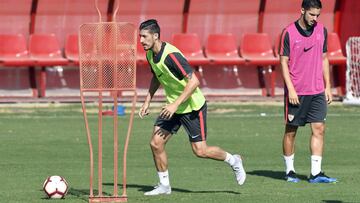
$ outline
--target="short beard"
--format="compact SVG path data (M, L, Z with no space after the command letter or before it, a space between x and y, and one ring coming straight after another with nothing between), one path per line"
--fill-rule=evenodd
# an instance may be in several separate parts
M315 24L315 23L312 25L310 25L308 21L305 19L305 15L303 15L303 21L305 24L307 30L311 29Z
M143 49L146 51L152 50L154 46L155 42L152 46L147 49Z
M306 26L309 30L310 29L315 25L315 23L312 25L311 25L306 21L305 22Z

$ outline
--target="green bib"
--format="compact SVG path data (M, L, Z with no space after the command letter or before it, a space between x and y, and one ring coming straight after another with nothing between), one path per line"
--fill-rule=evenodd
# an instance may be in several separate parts
M182 54L177 48L170 44L166 43L160 60L158 63L154 63L153 56L153 51L151 50L147 51L147 57L153 71L159 81L164 89L166 97L167 103L173 103L182 93L187 83L186 83L185 79L180 80L172 74L168 67L165 64L165 60L168 55L175 52ZM197 87L189 98L181 104L176 112L177 114L181 114L188 113L195 110L199 110L203 106L205 102L205 98L202 93L200 89Z

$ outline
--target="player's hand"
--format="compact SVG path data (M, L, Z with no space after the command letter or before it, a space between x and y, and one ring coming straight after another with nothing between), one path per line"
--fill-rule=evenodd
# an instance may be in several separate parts
M299 105L300 103L298 96L296 92L297 91L291 90L290 89L288 93L289 95L289 103L293 105Z
M330 88L326 88L325 91L325 95L327 103L330 104L332 101L333 100L331 90Z
M140 109L139 112L139 116L141 119L145 116L149 114L149 103L144 103Z
M174 114L177 110L178 109L178 105L174 103L170 103L172 104L169 104L162 108L161 112L160 113L160 117L164 119L170 119Z

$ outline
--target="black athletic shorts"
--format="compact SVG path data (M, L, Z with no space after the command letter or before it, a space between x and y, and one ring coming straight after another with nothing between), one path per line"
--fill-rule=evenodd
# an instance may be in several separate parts
M285 122L286 124L294 126L303 126L307 123L321 122L325 122L326 118L327 110L327 103L325 93L321 93L314 95L306 95L298 96L300 104L298 105L289 104L289 100L286 94L284 99L285 105L284 104Z
M157 126L163 129L168 131L173 134L177 132L181 125L183 125L189 137L189 141L192 142L206 141L206 136L207 130L206 126L207 106L206 101L205 104L197 111L193 111L189 113L181 114L174 114L171 119L167 120L167 119L160 118L160 115L155 122L154 126Z

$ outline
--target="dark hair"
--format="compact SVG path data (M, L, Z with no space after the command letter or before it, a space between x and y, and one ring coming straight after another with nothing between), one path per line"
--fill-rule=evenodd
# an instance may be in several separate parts
M149 33L155 34L153 33L158 33L159 38L160 40L160 28L157 22L158 21L154 19L150 19L148 20L147 20L141 23L139 29L142 30L148 30L151 32Z
M302 4L302 8L306 9L304 10L310 10L308 9L315 8L320 9L322 8L322 4L320 0L303 0Z

